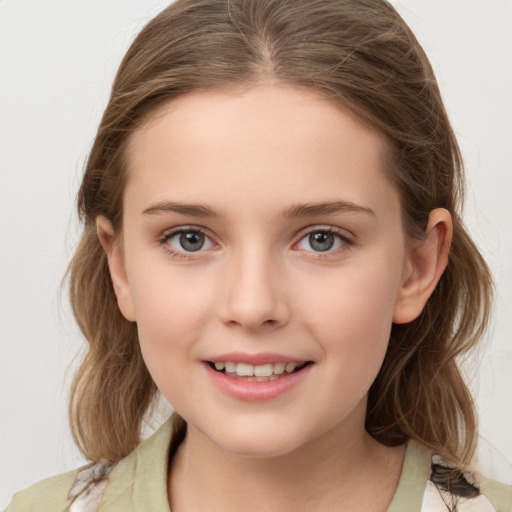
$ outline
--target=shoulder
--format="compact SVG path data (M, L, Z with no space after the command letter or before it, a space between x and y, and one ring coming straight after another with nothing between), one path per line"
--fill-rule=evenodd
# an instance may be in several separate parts
M82 510L85 504L90 506L95 505L94 511L100 502L108 482L108 475L116 464L102 460L102 461L50 478L41 481L22 491L15 494L11 502L7 508L6 512L30 512L34 511L41 512L69 511L73 512Z
M459 470L453 465L435 454L432 458L430 473L425 492L422 512L432 512L443 509L459 512L512 512L512 486L498 481L489 479L475 472Z
M451 491L441 487L431 480L427 481L421 512L438 512L442 511L463 512L512 512L512 486L494 480L482 479L467 488L472 489L475 484L477 491L470 494L463 492L460 494L462 487Z
M168 510L166 479L170 442L175 440L173 422L169 420L165 423L149 438L144 441L126 457L115 462L101 461L39 482L26 489L15 494L5 512L77 512L87 510L97 510L101 503L101 510L111 512L126 512L135 510L148 511ZM179 441L178 435L175 442Z
M26 489L15 494L5 512L59 512L63 511L76 512L81 512L85 510L96 510L100 504L107 486L111 482L109 476L112 470L116 467L124 468L124 473L130 474L135 458L131 454L118 462L109 462L103 459L97 463L92 463L76 470L43 480ZM126 475L121 471L121 482ZM118 479L114 479L115 484L119 484Z
M27 512L32 511L43 512L47 512L63 511L69 504L69 500L68 495L70 490L75 482L80 469L76 469L41 481L15 494L11 502L7 507L6 512Z
M480 491L495 507L498 512L512 512L512 486L501 482L483 477L479 477L480 487Z
M512 486L483 477L477 472L461 470L456 466L437 455L433 455L431 451L418 442L410 440L407 445L401 476L394 496L387 512L512 512Z

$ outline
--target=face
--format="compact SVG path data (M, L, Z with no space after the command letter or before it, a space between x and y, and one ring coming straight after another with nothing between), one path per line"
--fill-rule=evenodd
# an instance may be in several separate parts
M384 359L390 332L411 268L402 228L399 196L385 174L386 148L382 138L343 109L311 91L286 86L264 85L244 91L190 93L166 106L132 137L129 154L129 176L124 197L122 245L109 256L120 307L127 319L136 321L145 362L160 391L189 424L189 429L221 449L244 455L270 456L286 453L335 432L350 435L363 431L367 393Z

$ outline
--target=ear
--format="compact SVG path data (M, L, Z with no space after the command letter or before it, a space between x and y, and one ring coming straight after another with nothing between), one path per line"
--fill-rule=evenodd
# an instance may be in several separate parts
M442 275L448 263L449 253L453 231L453 225L450 213L445 209L440 208L431 211L424 239L420 241L410 249L406 274L395 304L393 322L400 324L411 322L417 318L420 314Z
M135 311L133 305L128 278L126 271L124 257L121 244L119 237L115 235L112 224L109 219L103 216L97 216L96 223L97 233L101 244L106 253L111 277L119 308L124 317L128 320L134 322L135 320Z

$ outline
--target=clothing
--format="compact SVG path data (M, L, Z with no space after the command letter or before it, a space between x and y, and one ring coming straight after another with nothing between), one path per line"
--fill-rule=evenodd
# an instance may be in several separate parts
M101 501L101 512L169 512L167 493L167 472L172 434L172 423L168 420L155 434L141 444L129 455L114 465L103 462L93 466L80 469L42 481L15 495L6 512L96 512ZM462 498L441 489L438 476L447 465L439 457L433 456L423 447L414 441L408 441L400 479L388 512L446 512L451 509L460 512L512 512L512 486L483 478L474 481L472 476L465 474L463 482L469 493L479 494L471 498Z

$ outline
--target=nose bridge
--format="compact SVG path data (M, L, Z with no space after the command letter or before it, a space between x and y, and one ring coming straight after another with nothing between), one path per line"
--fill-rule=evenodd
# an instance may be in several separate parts
M242 245L234 251L229 261L227 271L228 275L225 303L222 308L224 320L231 324L237 324L249 329L253 329L263 326L280 326L288 322L288 309L282 284L284 278L279 260L271 249L254 242Z

